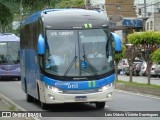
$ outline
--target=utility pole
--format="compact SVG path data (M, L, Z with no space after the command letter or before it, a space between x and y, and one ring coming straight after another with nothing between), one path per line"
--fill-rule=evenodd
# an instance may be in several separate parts
M148 17L146 15L147 12L146 7L146 0L144 0L144 18Z
M146 12L147 14L146 5L146 0L144 0L144 12L143 25L143 29L145 32L146 28L145 30L146 26L145 28L146 24L146 19L147 17Z

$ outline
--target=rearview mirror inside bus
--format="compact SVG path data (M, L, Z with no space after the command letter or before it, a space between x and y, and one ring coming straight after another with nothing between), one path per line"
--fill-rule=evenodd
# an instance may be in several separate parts
M40 55L44 54L45 50L44 48L45 44L43 36L40 34L38 40L38 54Z

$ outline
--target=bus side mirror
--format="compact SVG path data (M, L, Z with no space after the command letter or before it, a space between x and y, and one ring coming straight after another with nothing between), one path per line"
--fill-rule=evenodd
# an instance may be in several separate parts
M121 52L122 50L122 44L121 39L117 34L113 33L111 33L114 40L114 47L116 52Z
M38 40L38 54L40 55L44 54L45 50L44 45L45 47L45 42L43 37L40 33Z

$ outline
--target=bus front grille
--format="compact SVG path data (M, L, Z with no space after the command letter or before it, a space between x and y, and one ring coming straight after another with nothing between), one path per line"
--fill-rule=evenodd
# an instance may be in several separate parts
M63 90L63 93L66 94L83 94L94 93L98 92L98 89L92 89L88 90Z

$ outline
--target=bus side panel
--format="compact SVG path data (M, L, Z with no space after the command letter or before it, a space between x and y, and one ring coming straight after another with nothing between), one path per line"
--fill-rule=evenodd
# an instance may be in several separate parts
M25 51L26 50L22 49L20 51L20 60L21 74L21 86L23 91L26 92L25 83Z
M25 52L25 71L24 75L25 73L26 83L27 89L27 93L35 98L38 98L37 91L37 80L40 80L40 75L39 70L38 61L36 53L34 49L26 49Z

